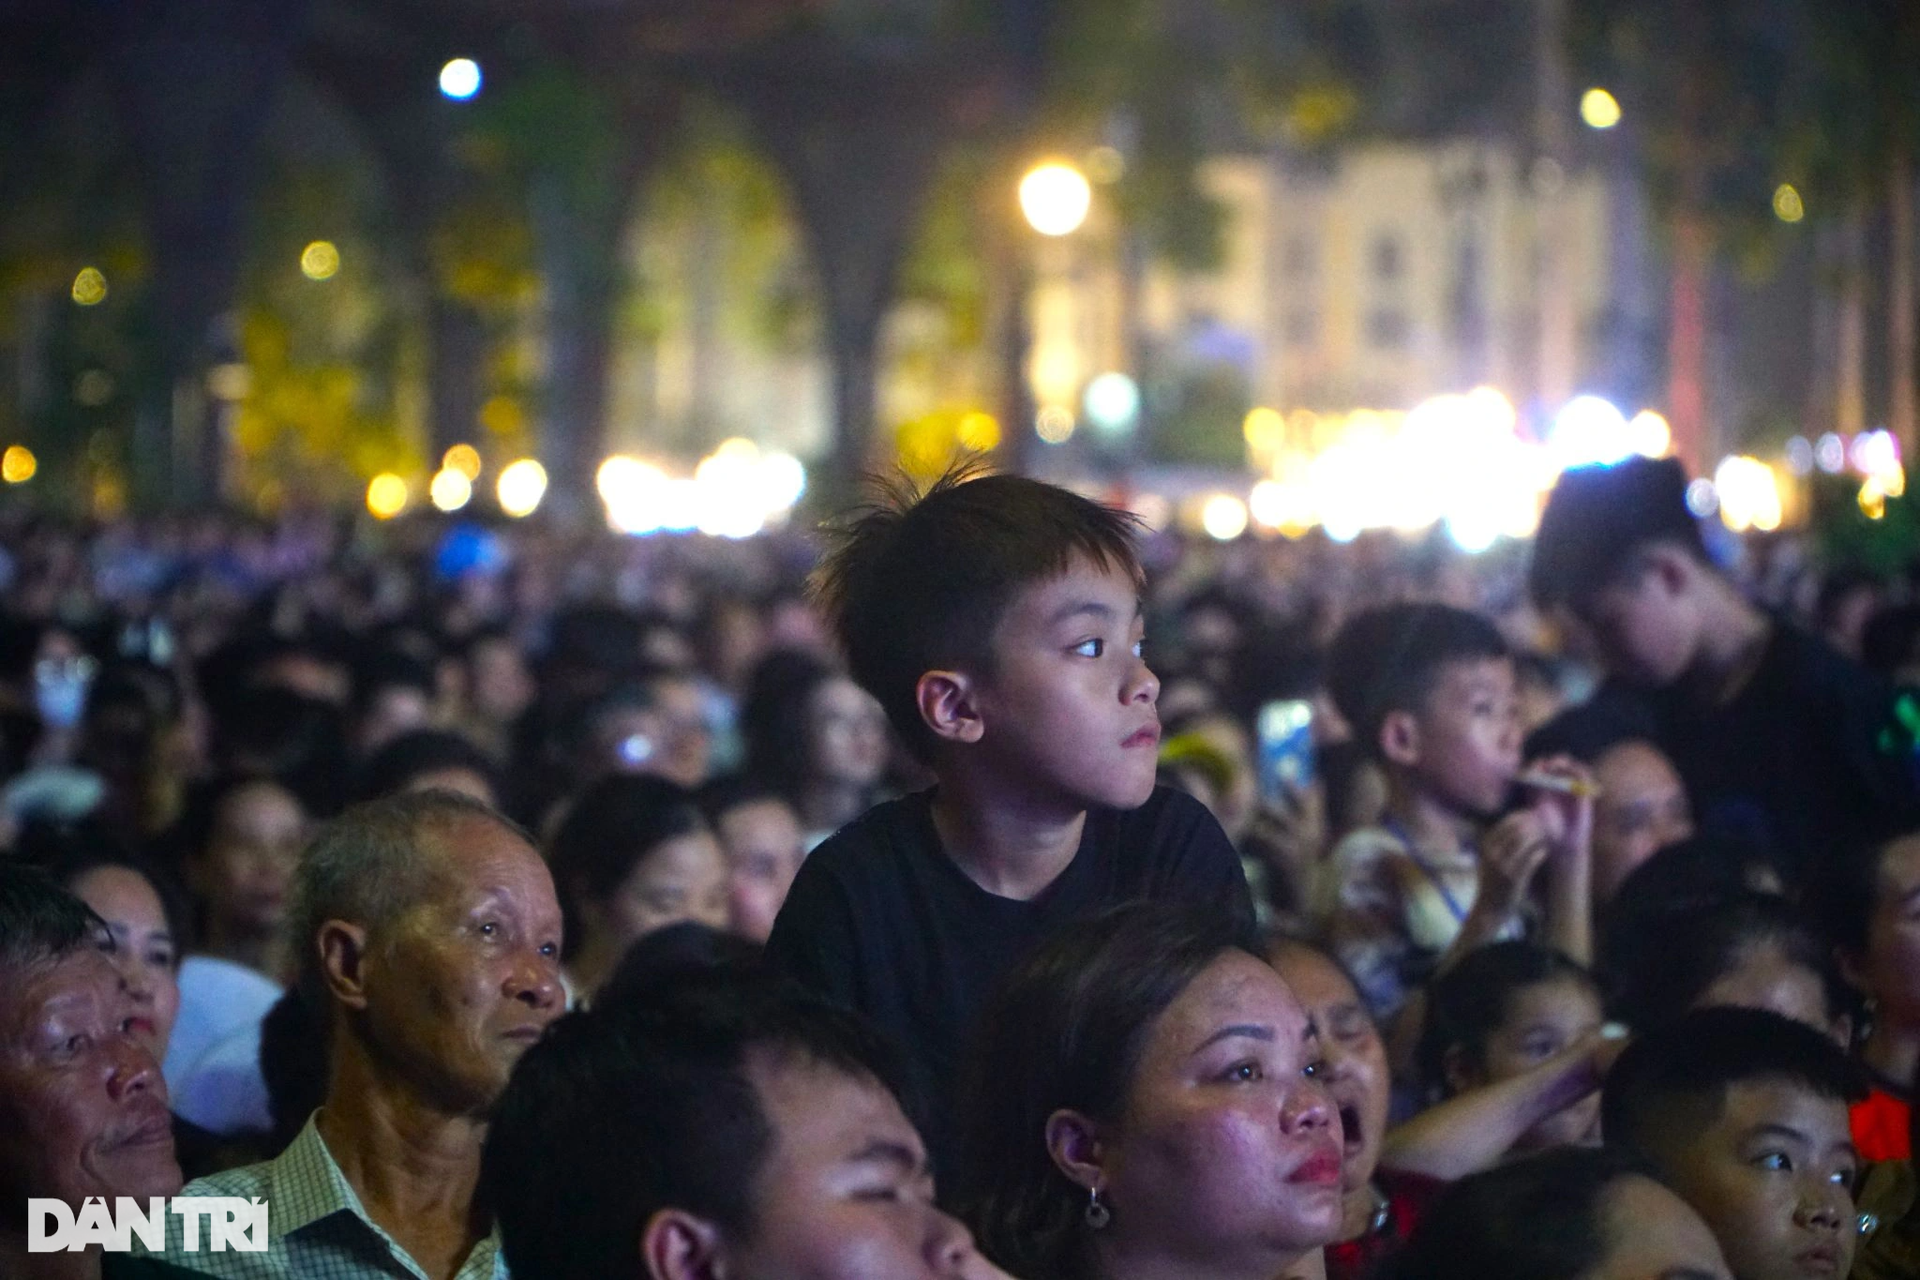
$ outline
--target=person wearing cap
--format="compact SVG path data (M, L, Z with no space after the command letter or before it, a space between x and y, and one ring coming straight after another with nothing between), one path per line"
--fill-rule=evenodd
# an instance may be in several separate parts
M1687 476L1678 460L1635 458L1614 466L1573 469L1562 475L1549 500L1535 541L1529 577L1533 599L1590 635L1609 678L1591 703L1566 715L1632 725L1673 760L1691 796L1701 830L1764 840L1803 878L1830 856L1920 824L1920 696L1895 688L1801 629L1758 608L1715 563L1686 500Z

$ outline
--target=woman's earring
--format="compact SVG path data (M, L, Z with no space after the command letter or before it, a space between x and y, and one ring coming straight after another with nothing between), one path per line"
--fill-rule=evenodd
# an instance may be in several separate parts
M1109 1208L1101 1202L1099 1189L1093 1186L1089 1191L1089 1201L1084 1214L1087 1226L1096 1231L1106 1228L1112 1219Z

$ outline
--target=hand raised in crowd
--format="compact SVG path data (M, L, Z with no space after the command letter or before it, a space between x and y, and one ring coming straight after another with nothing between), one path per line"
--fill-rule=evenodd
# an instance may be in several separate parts
M1472 914L1480 917L1496 932L1507 923L1525 902L1534 877L1554 850L1561 832L1555 815L1538 808L1527 808L1508 815L1489 830L1480 845L1480 887Z

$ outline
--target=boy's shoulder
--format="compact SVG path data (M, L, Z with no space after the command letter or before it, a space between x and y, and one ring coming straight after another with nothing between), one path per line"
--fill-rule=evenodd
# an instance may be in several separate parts
M877 803L820 843L802 863L801 874L863 875L895 869L902 854L938 850L938 839L931 820L931 790L911 793Z

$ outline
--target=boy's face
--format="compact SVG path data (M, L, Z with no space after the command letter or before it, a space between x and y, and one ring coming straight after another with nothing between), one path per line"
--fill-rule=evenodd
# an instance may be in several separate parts
M1156 707L1159 685L1140 655L1143 628L1137 591L1129 575L1077 557L1064 574L1017 592L993 637L994 673L978 682L978 706L984 729L980 742L1011 786L1080 807L1134 808L1147 801L1155 782L1160 731Z
M1418 732L1417 760L1412 764L1423 786L1452 808L1476 815L1490 814L1501 807L1520 764L1522 740L1515 677L1511 662L1503 658L1486 658L1444 663L1433 688L1415 716Z
M1666 1161L1669 1184L1699 1212L1713 1230L1738 1280L1804 1280L1848 1275L1856 1242L1856 1213L1851 1187L1859 1163L1850 1138L1847 1106L1839 1100L1823 1098L1790 1081L1759 1080L1729 1086L1719 1119Z
M1629 683L1656 688L1672 684L1692 665L1699 640L1698 620L1677 580L1680 570L1678 563L1663 559L1598 589L1578 601L1578 616L1590 631L1608 672Z

